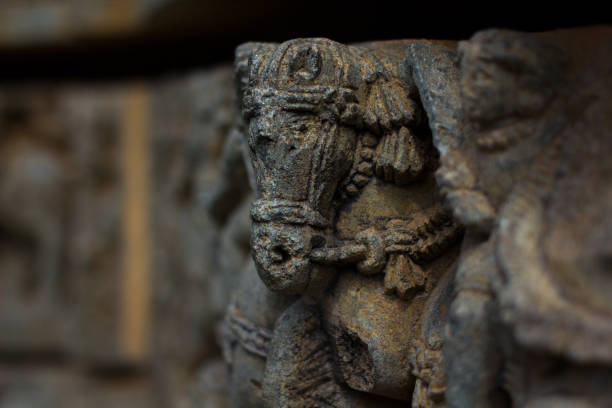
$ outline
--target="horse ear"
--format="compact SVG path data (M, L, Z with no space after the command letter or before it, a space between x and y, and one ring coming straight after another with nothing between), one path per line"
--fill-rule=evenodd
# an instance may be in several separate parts
M252 66L255 60L255 65L260 65L256 63L261 60L265 54L269 54L278 44L274 43L267 43L249 42L241 45L236 48L234 63L235 73L235 81L240 95L248 83L250 70L249 66Z

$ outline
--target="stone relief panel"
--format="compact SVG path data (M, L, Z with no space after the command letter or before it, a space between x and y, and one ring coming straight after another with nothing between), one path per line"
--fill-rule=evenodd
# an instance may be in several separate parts
M236 86L243 119L243 142L254 177L250 240L254 267L266 288L254 292L253 271L249 278L250 291L238 292L237 299L252 316L242 316L243 354L231 358L235 367L258 355L250 384L231 406L299 407L440 406L606 406L612 399L609 393L608 331L610 326L608 282L610 238L609 212L612 201L606 157L610 149L610 29L602 27L533 34L487 29L460 43L405 40L344 46L326 39L296 39L281 44L249 43L238 48L236 56ZM278 298L276 305L262 299Z
M609 392L610 376L607 334L611 326L608 284L610 268L605 260L611 247L609 218L610 202L609 164L603 157L610 149L610 103L606 101L611 90L610 29L604 27L535 34L528 34L498 30L483 31L459 46L459 92L465 124L465 139L458 148L446 150L438 176L440 183L456 216L468 227L456 278L459 290L451 308L450 334L447 340L448 355L455 354L447 380L457 400L464 405L483 404L498 372L502 372L503 383L515 406L607 406L612 400ZM459 379L469 366L483 381L470 384ZM481 348L478 338L487 338ZM471 349L462 355L457 351Z

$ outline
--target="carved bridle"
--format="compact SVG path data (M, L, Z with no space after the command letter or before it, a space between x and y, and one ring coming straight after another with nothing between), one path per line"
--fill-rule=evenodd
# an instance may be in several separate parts
M298 88L282 90L267 87L259 88L247 88L243 97L242 105L244 118L249 118L256 115L259 109L266 106L275 106L289 111L321 113L322 112L328 112L342 121L348 121L358 112L355 112L358 102L354 90L342 87L316 86L302 86Z
M258 114L262 107L276 107L287 111L298 112L310 112L321 115L325 113L338 124L348 121L352 115L356 114L357 99L353 90L347 88L323 86L311 86L285 90L269 88L251 88L246 91L243 102L243 112L246 119L250 118ZM330 221L311 205L310 201L296 201L277 199L259 199L251 205L251 216L254 222L265 222L276 221L291 224L307 225L319 229L324 229L330 227ZM319 146L320 154L324 154L324 146ZM318 144L325 143L322 139Z
M339 265L356 263L359 271L366 274L378 273L384 267L386 256L396 254L408 254L412 260L419 262L431 260L439 255L440 251L456 240L462 232L462 228L454 222L451 216L444 209L440 209L417 225L403 226L396 226L390 225L383 231L368 229L358 233L355 240L340 242L336 247L316 248L311 253L311 260L318 263L333 265Z
M307 225L319 229L323 229L329 227L330 222L319 212L311 207L307 202L303 202L286 200L270 200L260 199L252 203L251 210L251 217L254 222L271 222L275 221L287 224L292 224Z
M330 265L356 264L359 271L366 274L379 273L386 264L387 255L407 253L414 260L433 258L439 253L439 249L446 246L448 242L454 241L460 231L445 211L441 210L427 218L421 225L413 225L409 228L392 228L381 232L370 228L358 233L355 240L336 242L333 247L313 248L310 257L313 262ZM246 117L256 115L260 106L274 106L293 111L328 112L337 119L341 119L343 112L348 111L346 101L357 102L352 91L344 89L331 89L327 87L311 87L298 90L284 91L266 88L255 88L250 91L244 105ZM251 217L254 222L278 222L286 224L306 225L319 230L324 230L332 227L330 220L313 207L309 201L296 201L277 199L258 199L251 205ZM350 196L357 196L373 175L373 160L374 152L379 139L367 131L361 132L355 150L352 168L339 184L334 207L345 201ZM350 109L353 113L358 111L358 107Z

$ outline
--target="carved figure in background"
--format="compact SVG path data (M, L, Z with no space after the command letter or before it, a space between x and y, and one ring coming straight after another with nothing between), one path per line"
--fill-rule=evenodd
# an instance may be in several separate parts
M53 313L59 313L62 305L60 293L65 288L62 279L62 265L65 260L67 218L72 179L69 175L71 163L69 138L65 136L65 123L59 120L56 107L48 108L58 101L47 95L42 96L31 93L6 92L2 96L0 104L3 114L0 123L1 140L0 147L0 245L2 265L0 269L0 326L5 334L2 339L2 346L9 349L16 346L47 351L56 351L64 346L68 318L60 324L49 320Z
M490 399L500 377L515 406L606 406L610 404L612 312L610 289L610 249L612 245L610 163L606 156L612 151L610 97L612 91L610 29L599 28L535 34L526 34L500 30L483 31L459 45L460 67L460 86L447 92L460 95L464 140L442 151L438 179L457 218L468 227L457 274L457 294L451 307L449 332L444 344L447 367L447 400L454 406L496 406Z
M463 232L442 206L433 175L438 157L431 143L431 134L418 99L418 89L411 77L407 52L411 42L372 43L361 46L345 46L326 39L306 39L277 44L245 44L237 54L249 56L248 79L241 90L243 113L248 125L248 144L256 181L256 200L251 207L253 256L260 276L270 289L288 295L307 295L289 308L278 320L270 343L263 387L264 398L270 406L376 406L382 402L357 391L413 402L414 406L434 406L443 400L444 384L441 344L445 305L450 302L456 243Z
M61 257L64 206L62 200L68 187L66 169L60 155L35 140L22 140L6 148L6 159L2 161L2 184L0 188L1 196L2 230L6 233L20 237L26 247L34 250L30 258L34 260L33 275L28 278L22 277L24 286L17 290L25 292L31 290L40 297L39 301L47 307L51 307L57 294ZM18 201L23 205L14 205Z
M259 275L270 289L289 295L302 295L277 321L269 343L262 390L267 406L372 406L368 393L412 402L413 406L485 407L490 406L605 406L610 405L612 312L609 295L612 193L610 182L610 95L612 88L609 27L533 34L496 30L482 31L456 49L454 44L423 41L403 41L345 46L324 39L296 40L280 44L247 44L239 49L239 67L249 55L249 70L240 86L244 116L248 124L248 144L256 178L257 198L251 209L251 242ZM454 244L462 231L440 205L440 195L466 229L456 270ZM430 177L439 161L435 185Z

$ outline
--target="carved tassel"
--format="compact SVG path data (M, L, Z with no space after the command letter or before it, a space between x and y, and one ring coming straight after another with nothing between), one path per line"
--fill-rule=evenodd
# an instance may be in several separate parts
M399 131L394 131L384 136L377 148L375 159L375 170L377 176L389 182L393 182L398 185L405 185L417 179L425 170L427 157L424 143L420 140L406 127L401 127Z
M422 268L413 262L408 255L401 253L394 253L389 256L389 260L386 266L384 283L385 287L385 293L390 294L396 293L399 298L406 299L413 295L415 291L423 289L426 281L426 275Z

